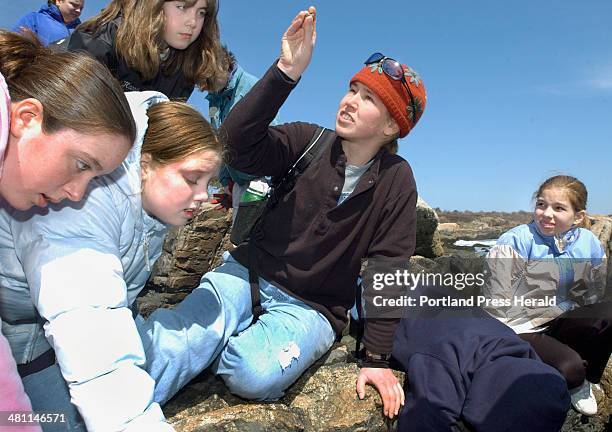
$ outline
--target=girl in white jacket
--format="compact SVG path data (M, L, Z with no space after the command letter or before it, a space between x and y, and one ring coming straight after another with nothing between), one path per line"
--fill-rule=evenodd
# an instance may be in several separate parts
M36 205L43 207L50 201L58 202L66 198L73 201L80 200L88 183L94 176L112 171L126 155L135 136L135 125L126 99L119 85L105 68L90 58L72 53L59 53L46 49L30 34L26 37L0 30L0 209L18 208L24 210ZM41 430L30 422L8 421L8 411L31 411L30 402L25 394L11 350L5 337L0 332L0 409L3 419L15 432ZM0 316L9 322L0 323L4 332L10 324L10 317L0 310Z
M51 205L44 218L39 212L0 212L0 249L2 291L0 297L0 311L14 322L7 335L19 364L30 365L23 381L35 410L74 412L75 406L88 430L171 430L154 398L155 379L145 369L149 344L143 345L131 308L149 276L152 266L161 253L163 241L168 225L183 225L191 219L201 203L207 200L208 181L216 175L221 162L222 147L208 122L194 109L183 103L169 101L160 92L127 93L138 131L133 149L120 167L110 174L95 179L88 189L86 198L78 205ZM77 421L72 430L83 430L84 426ZM66 430L65 424L57 430Z

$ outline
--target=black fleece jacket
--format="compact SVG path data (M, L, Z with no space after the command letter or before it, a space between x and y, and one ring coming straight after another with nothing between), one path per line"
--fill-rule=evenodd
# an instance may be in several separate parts
M176 100L187 100L195 88L194 83L188 82L181 71L167 76L161 69L151 80L143 80L139 72L128 67L124 61L117 53L114 46L115 37L122 17L119 17L100 28L95 36L78 30L72 33L67 41L61 43L70 51L84 51L107 66L120 83L124 91L138 91L153 90L161 92L171 99Z
M255 244L259 276L320 311L339 334L348 322L347 311L355 302L357 281L363 258L409 258L415 250L417 191L411 168L405 160L382 149L377 153L371 166L362 176L354 191L341 205L337 204L343 185L347 158L342 149L341 138L337 137L334 143L299 177L295 186L266 216L262 226L263 236ZM283 175L292 165L312 138L317 125L298 122L269 127L270 123L296 84L273 65L264 76L232 110L220 129L229 146L231 167L247 173L277 177ZM391 352L394 331L399 320L385 319L367 319L362 343L372 352L387 354ZM248 246L244 243L231 252L234 258L244 266L249 267Z

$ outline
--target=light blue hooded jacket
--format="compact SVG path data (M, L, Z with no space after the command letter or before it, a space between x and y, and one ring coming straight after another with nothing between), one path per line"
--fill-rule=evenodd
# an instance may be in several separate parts
M123 164L110 174L93 180L83 201L76 203L63 202L45 209L33 209L22 213L0 205L0 315L3 321L3 329L18 363L27 363L53 346L62 373L69 386L72 402L79 410L89 430L174 430L165 421L161 408L153 399L155 382L144 369L145 354L130 307L148 279L152 265L160 255L167 226L145 214L141 204L140 156L142 143L147 126L147 107L168 99L158 92L126 93L138 128L138 135L133 148Z
M583 228L572 228L560 237L546 236L540 233L534 221L514 228L503 234L487 254L485 265L488 278L483 287L483 296L496 302L484 305L485 310L509 326L517 333L542 331L547 323L564 312L580 306L595 303L605 298L607 266L606 256L600 241L591 231ZM522 304L521 298L534 301L531 305ZM545 305L537 302L550 299L551 304Z

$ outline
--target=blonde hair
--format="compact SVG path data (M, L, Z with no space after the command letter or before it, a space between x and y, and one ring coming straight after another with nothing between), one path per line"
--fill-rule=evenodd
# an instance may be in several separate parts
M43 105L43 115L42 128L45 133L50 134L66 128L85 134L100 133L116 134L128 138L131 143L135 140L136 128L129 105L119 84L106 67L92 58L84 54L53 51L44 47L32 32L28 30L21 34L0 30L0 71L5 77L12 101L19 101L29 98L37 99Z
M555 188L565 191L572 206L574 212L586 211L588 195L587 189L581 181L574 177L566 175L558 175L549 178L542 183L532 198L535 200L546 190ZM586 215L578 226L589 229L591 225L589 219Z
M217 14L217 0L208 0L205 20L198 38L184 50L169 49L169 57L161 64L160 53L165 47L163 36L165 21L163 5L166 0L112 0L107 7L98 14L80 25L77 30L94 35L105 25L117 18L121 17L114 43L115 50L129 68L137 70L145 81L154 78L161 68L165 74L171 75L181 71L189 83L204 91L216 89L218 76L224 72L221 60L221 47ZM197 0L184 0L188 7L193 6Z
M204 117L194 108L188 104L176 101L166 101L151 106L146 113L149 118L147 130L144 137L142 153L149 153L153 164L165 165L182 160L196 153L204 151L215 151L221 158L224 152L223 145L212 127Z

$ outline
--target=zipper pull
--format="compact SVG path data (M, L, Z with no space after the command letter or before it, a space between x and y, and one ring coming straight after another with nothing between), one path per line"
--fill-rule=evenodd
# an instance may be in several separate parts
M147 233L145 231L144 236L144 249L146 265L146 269L147 271L151 271L151 269L149 257L149 241Z

